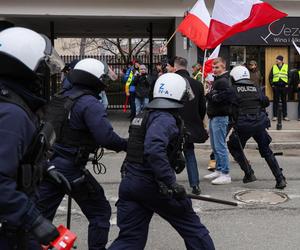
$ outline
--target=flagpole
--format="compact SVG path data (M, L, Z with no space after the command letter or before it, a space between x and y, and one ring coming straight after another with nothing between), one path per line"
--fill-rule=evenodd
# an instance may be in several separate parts
M175 35L177 33L178 29L177 27L176 30L174 32L164 45L166 48L167 46Z
M202 71L202 82L204 86L205 87L206 87L205 84L204 79L205 65L207 54L207 49L205 49L204 53L204 57Z

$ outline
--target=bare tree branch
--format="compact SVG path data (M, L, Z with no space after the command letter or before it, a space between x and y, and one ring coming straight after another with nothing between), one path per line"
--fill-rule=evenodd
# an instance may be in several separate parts
M133 52L144 40L145 39L141 39L134 47L132 50Z
M97 47L100 49L102 49L110 52L116 56L119 55L117 53L106 47L104 47L100 45Z
M135 55L138 55L141 51L150 41L149 38L135 53Z

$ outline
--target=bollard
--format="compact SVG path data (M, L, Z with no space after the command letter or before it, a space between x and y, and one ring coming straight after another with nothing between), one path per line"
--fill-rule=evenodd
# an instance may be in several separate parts
M281 130L282 128L282 102L280 102L278 103L277 118L278 118L277 121L277 126L276 128L277 130Z

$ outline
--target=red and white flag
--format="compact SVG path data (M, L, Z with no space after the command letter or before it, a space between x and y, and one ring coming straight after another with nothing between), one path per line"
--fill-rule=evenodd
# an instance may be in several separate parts
M245 31L249 29L265 25L270 23L274 21L287 16L287 14L280 11L274 8L268 3L263 2L259 0L215 0L215 3L210 24L209 31L206 48L215 48L219 44L229 37L237 33Z
M198 0L194 6L189 13L180 24L177 29L179 31L184 35L194 42L197 46L204 50L206 46L208 33L209 31L210 19L211 21L210 15L206 7L204 0Z
M217 58L218 56L219 58L219 53L221 45L222 44L218 45L210 56L209 56L204 65L204 79L210 74L212 74L212 68L213 60Z

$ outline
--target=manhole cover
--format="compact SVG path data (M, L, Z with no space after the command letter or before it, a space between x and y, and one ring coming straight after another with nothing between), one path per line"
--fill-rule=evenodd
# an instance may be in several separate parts
M235 194L234 197L236 200L251 204L265 204L274 205L279 204L285 202L289 199L287 195L284 193L274 191L256 190L248 190L246 191L242 191Z

